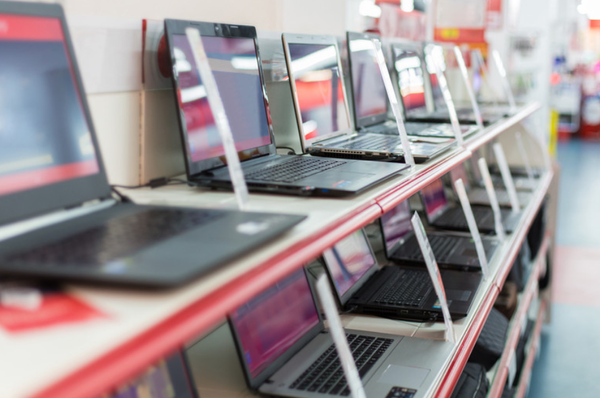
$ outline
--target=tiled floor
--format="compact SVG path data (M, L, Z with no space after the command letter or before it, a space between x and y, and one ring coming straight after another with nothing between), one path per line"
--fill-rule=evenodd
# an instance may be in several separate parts
M600 259L600 143L585 142L573 140L558 145L558 159L561 165L561 174L557 232L557 248L554 267L553 284L554 300L551 323L543 327L542 343L540 356L534 366L528 398L559 398L570 397L585 398L600 397L600 372L598 364L600 360Z

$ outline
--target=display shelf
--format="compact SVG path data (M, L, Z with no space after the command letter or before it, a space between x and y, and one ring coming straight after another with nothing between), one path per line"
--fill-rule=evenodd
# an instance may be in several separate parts
M520 335L522 326L526 319L529 307L534 298L538 293L538 281L545 259L546 253L549 248L550 237L546 236L544 243L535 260L533 261L531 270L527 284L521 295L517 308L510 323L505 346L497 365L488 396L494 398L501 397L507 379L509 375L509 368L513 359Z
M546 302L542 300L539 310L538 309L536 322L525 361L519 382L518 384L516 393L514 398L524 398L527 392L531 377L531 374L538 350L540 349L541 340L541 332L544 321L544 316L546 309Z
M250 194L248 211L308 214L306 220L274 241L178 289L156 292L71 285L67 286L67 292L90 304L106 316L89 322L38 330L15 336L0 331L0 371L15 376L3 381L2 394L8 398L34 397L39 398L93 397L117 387L172 351L208 332L220 322L229 311L317 256L347 235L377 219L381 214L412 195L472 155L469 147L455 147L433 160L385 181L362 193L349 198L309 198L278 195ZM482 293L479 306L461 327L460 340L434 386L435 396L449 396L460 374L498 293L498 281L505 278L507 264L512 261L526 232L519 230L506 243L490 284ZM125 191L136 203L216 208L235 208L235 196L228 192L202 190L182 185ZM517 115L501 121L476 134L474 139L484 144L537 109L537 104L524 107ZM520 229L526 229L533 219L549 183L543 182L536 192L535 198L525 210ZM420 326L415 335L436 333L435 327ZM13 369L28 369L15 373Z

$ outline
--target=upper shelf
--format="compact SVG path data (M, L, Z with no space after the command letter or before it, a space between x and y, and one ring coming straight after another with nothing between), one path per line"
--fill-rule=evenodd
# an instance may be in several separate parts
M539 105L533 104L523 108L514 116L495 123L467 140L464 147L457 147L423 165L419 165L356 196L342 199L309 198L258 194L251 194L248 210L255 211L306 214L308 218L292 230L271 243L178 289L158 292L145 292L114 288L68 286L68 292L93 306L107 316L92 321L14 335L0 331L0 372L6 376L2 383L2 396L7 398L28 397L60 398L96 396L127 381L145 368L182 345L209 331L231 310L294 270L320 255L326 249L344 237L378 218L381 214L409 197L471 156L472 149L484 144L534 112ZM197 207L234 208L235 202L233 194L227 192L203 191L181 185L152 189L131 190L127 192L137 203L180 205ZM510 250L505 257L507 262L514 257ZM486 311L481 318L476 324L485 321Z

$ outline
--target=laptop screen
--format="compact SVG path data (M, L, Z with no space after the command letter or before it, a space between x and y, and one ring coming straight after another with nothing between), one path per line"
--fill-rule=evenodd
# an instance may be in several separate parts
M340 298L356 284L370 268L377 266L363 230L362 229L357 231L340 241L332 248L327 250L323 253L323 257L327 266L335 287Z
M436 218L440 214L444 212L448 207L448 201L444 191L443 183L441 179L438 179L421 190L421 194L423 199L425 210L427 217L430 222Z
M397 75L398 85L407 117L416 111L425 109L426 105L425 90L425 82L421 59L419 55L416 51L402 49L394 46L394 67Z
M381 221L384 243L385 243L386 253L390 254L395 246L400 242L412 231L411 216L408 200L405 200L395 207L381 216Z
M440 67L440 72L444 73L446 70L446 64L443 50L440 46L433 44L428 44L427 46L430 50L430 55L425 55L425 61L430 81L432 98L435 106L445 110L446 105L442 90L437 77L434 61L432 57L436 58Z
M282 280L233 312L230 317L232 325L238 337L241 354L251 377L256 377L321 321L319 317L306 275L302 269Z
M302 119L302 132L304 140L310 140L331 135L336 132L350 129L350 122L348 114L348 109L344 96L342 74L338 62L337 46L330 44L318 44L288 43L291 70L296 90L297 105Z
M74 74L73 64L68 52L60 18L7 15L0 14L0 115L0 196L6 195L98 174L100 169L92 137Z
M453 185L455 181L459 179L462 179L464 185L466 190L469 191L470 187L470 181L468 177L467 171L464 165L462 164L457 165L457 166L450 170L450 174L451 182Z
M248 158L259 154L255 149L272 143L264 99L264 94L258 64L257 53L254 38L216 37L202 35L202 42L215 78L231 129L236 148L242 158ZM174 69L176 74L178 102L184 125L188 166L193 174L210 167L216 167L224 164L224 149L208 100L206 91L201 81L190 45L185 34L173 34L171 38ZM209 159L214 160L214 164L199 163Z
M351 38L349 41L349 54L351 67L353 102L354 100L354 110L357 122L365 118L377 116L387 116L387 96L385 88L380 72L375 45L372 40L365 38Z
M159 362L147 370L144 374L133 381L119 388L113 393L106 396L108 398L196 398L194 388L183 352L179 352Z

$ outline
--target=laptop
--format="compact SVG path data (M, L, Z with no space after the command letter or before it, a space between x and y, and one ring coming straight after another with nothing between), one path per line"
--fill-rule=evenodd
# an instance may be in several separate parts
M316 156L366 159L367 160L404 160L401 142L399 135L374 134L354 131L352 127L347 104L337 43L337 39L332 36L293 34L283 33L282 38L300 138L303 151ZM422 163L443 152L453 145L454 140L444 139L442 143L414 142L410 143L413 156L416 162Z
M408 201L406 200L380 217L380 225L387 259L399 263L410 265L425 265L424 259L411 225L411 213ZM439 267L469 271L480 271L480 264L474 242L470 237L431 231L427 235ZM499 244L496 238L485 236L481 236L488 262L491 260Z
M325 328L306 274L304 270L298 270L232 312L229 316L229 322L247 383L249 388L270 396L313 398L322 398L336 396L348 396L349 392L331 336ZM453 343L345 329L367 397L391 397L414 398L425 397L452 351Z
M257 42L256 28L248 26L174 20L166 19L165 29L173 70L172 78L183 149L188 180L202 186L226 189L232 188L220 137L185 32L188 27L198 28L224 105L249 190L254 191L302 195L341 196L354 194L398 173L409 166L401 164L384 164L368 163L352 160L323 159L306 156L278 155L272 129Z
M416 321L443 321L441 308L428 272L424 267L416 268L397 266L385 266L380 268L366 236L363 230L358 230L323 253L324 263L340 302L344 310L388 318ZM482 278L481 272L464 272L452 270L441 270L440 272L446 293L450 314L453 319L459 319L466 316Z
M397 42L392 42L391 47L394 75L399 92L406 120L410 123L431 123L436 124L443 123L450 127L444 131L445 136L453 137L455 136L452 126L448 124L450 117L447 111L441 112L442 117L428 119L423 115L431 115L435 113L435 109L431 103L427 98L427 74L424 69L423 61L420 48L417 43ZM479 130L476 126L462 124L460 127L463 137L474 133ZM442 96L443 107L445 102ZM432 75L433 80L436 75Z
M380 74L375 45L372 40L381 41L379 35L370 33L347 32L346 36L347 40L351 98L354 111L354 121L356 130L360 132L382 134L398 135L398 127L395 121L390 120L388 116L389 103L384 84ZM411 122L405 122L404 126L409 136L413 136L445 138L454 138L454 132L451 124L442 124Z
M513 178L513 182L517 191L534 191L539 184L540 177L543 171L540 169L533 169L533 181L529 178L524 168L516 167L511 167L510 171ZM469 161L466 165L472 177L472 179L477 185L482 187L484 186L483 179L478 166L477 161L481 156L474 152L474 156L470 157ZM497 165L492 165L489 166L490 175L494 186L505 190L505 185Z
M444 191L444 186L441 178L436 180L420 191L420 195L422 199L428 223L438 228L462 231L469 231L467 221L461 206L451 206ZM493 212L490 206L471 206L478 228L481 233L495 233L495 222ZM520 219L521 213L515 213L508 209L501 209L502 221L506 232L510 233L514 231Z
M68 280L153 287L170 287L184 283L238 257L286 231L306 217L232 211L135 205L128 202L117 202L112 197L66 22L62 8L56 4L0 2L0 9L0 39L2 94L11 101L0 101L0 112L3 116L0 132L0 231L5 237L0 242L0 275L4 278L11 277ZM20 234L16 230L34 222L36 227ZM54 222L48 223L48 217L54 217Z
M138 377L133 381L126 384L120 387L114 392L101 396L105 398L166 398L170 397L177 398L198 398L198 396L190 369L185 352L179 349L177 352L162 360L148 369L143 375Z
M463 180L468 196L470 203L476 205L481 205L490 206L491 203L487 191L484 187L477 186L473 186L470 182L465 166L462 163L450 170L449 176L452 182L460 178ZM498 202L501 207L511 207L511 203L508 191L504 188L502 182L502 188L495 188L495 192ZM517 197L520 205L526 206L531 200L533 195L529 192L520 190L521 191L517 191Z

